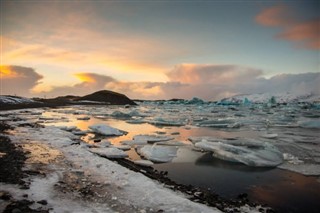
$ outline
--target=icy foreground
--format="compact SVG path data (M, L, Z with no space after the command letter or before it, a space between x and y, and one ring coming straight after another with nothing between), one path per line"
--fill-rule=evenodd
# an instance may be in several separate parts
M213 156L220 159L229 161L234 162L239 162L245 164L249 166L260 167L275 167L283 162L283 155L276 147L269 143L265 142L256 141L252 141L248 139L240 141L231 141L233 142L223 140L216 142L209 142L204 139L202 141L195 144L195 146L204 150L213 152Z
M45 178L38 178L31 180L32 184L28 194L30 198L39 198L48 200L48 207L52 207L54 212L114 212L113 207L119 206L121 212L143 212L147 211L182 212L220 212L219 210L195 203L187 199L183 195L165 188L159 183L150 179L139 173L134 172L123 167L105 158L100 157L92 152L86 145L78 145L74 143L75 136L71 133L59 129L59 128L49 126L44 128L31 128L17 127L15 130L15 135L10 136L13 142L22 144L42 144L50 149L56 150L61 153L62 162L58 161L51 161L50 167L52 171L47 174ZM82 180L92 179L101 185L96 193L99 199L89 202L77 201L76 197L65 195L55 188L64 178L66 172L85 175ZM15 192L16 196L21 196L19 190L7 185L2 185L1 188Z

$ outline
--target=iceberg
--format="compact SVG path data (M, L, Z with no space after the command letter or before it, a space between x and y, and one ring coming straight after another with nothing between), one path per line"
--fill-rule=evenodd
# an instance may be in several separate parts
M242 163L249 166L258 167L275 167L283 162L283 156L281 152L274 146L270 143L257 141L257 142L250 140L248 142L244 141L239 141L209 142L203 139L203 141L196 143L194 147L200 148L204 150L213 152L213 156L219 159L233 162L237 162Z
M320 119L316 119L318 120L311 120L307 121L299 122L299 126L303 128L309 128L316 129L320 129Z
M122 150L112 147L110 148L93 148L89 149L89 151L100 156L108 158L124 158L128 157L128 154Z
M169 162L173 160L173 158L177 156L177 150L179 149L174 146L159 146L155 144L153 145L146 145L141 148L138 148L138 153L147 159L151 161L156 162L162 163Z
M104 124L95 124L97 125L93 125L89 126L90 129L95 133L96 133L107 136L120 136L125 134L125 132L115 128L109 126Z

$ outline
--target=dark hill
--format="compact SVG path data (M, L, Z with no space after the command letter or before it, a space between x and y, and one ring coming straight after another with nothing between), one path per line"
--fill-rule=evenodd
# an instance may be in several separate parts
M76 101L89 101L102 102L107 103L111 105L127 105L125 104L131 105L135 105L137 104L126 96L122 94L107 90L101 90L85 96L79 98L73 99Z

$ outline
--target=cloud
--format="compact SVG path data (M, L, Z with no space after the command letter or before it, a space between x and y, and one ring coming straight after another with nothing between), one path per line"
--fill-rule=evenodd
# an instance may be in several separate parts
M320 18L312 20L311 20L293 25L288 27L284 29L284 31L277 36L278 38L287 40L297 42L299 46L308 49L312 49L316 50L320 49Z
M55 97L65 95L77 95L82 96L100 90L106 89L122 93L133 99L164 99L179 98L190 99L193 97L199 97L206 100L218 100L238 94L263 93L270 93L289 92L295 94L320 93L320 73L288 74L279 74L268 79L261 77L263 73L261 70L253 68L234 65L211 65L183 64L175 66L168 74L169 82L148 82L138 81L134 82L120 81L110 76L87 72L79 72L74 75L80 82L69 86L59 86L53 87L48 91L37 91L35 88L43 77L36 72L31 68L15 66L1 66L2 84L1 83L3 94L15 94L25 96L38 96Z
M255 21L260 24L266 26L274 27L277 26L282 26L287 24L290 23L290 19L289 9L288 7L282 4L280 5L276 5L272 7L267 8L263 10L255 17Z
M264 9L255 17L255 21L260 24L264 26L271 27L277 27L281 28L281 32L275 36L277 39L281 39L293 42L296 44L296 47L312 50L316 50L320 49L320 17L315 18L310 20L300 20L292 15L288 7L284 5L277 5L272 7Z
M174 68L171 72L167 73L168 76L171 81L178 81L182 83L197 84L201 83L202 84L206 84L208 83L217 85L224 84L232 84L238 82L248 82L253 78L258 77L263 74L261 70L251 68L243 67L232 65L208 65L186 64L182 64L174 67Z
M40 83L40 81L43 77L43 76L37 73L33 68L18 66L9 66L4 65L0 66L1 83L0 88L1 86L1 95L13 95L15 94L21 96L30 96L32 88L33 88Z

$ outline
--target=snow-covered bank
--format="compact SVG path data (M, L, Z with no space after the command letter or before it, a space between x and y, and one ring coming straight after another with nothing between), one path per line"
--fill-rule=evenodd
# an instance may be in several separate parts
M52 186L56 184L63 179L63 172L77 169L86 174L83 179L89 177L100 183L104 183L108 195L106 199L110 198L117 201L117 205L132 206L134 211L144 211L185 212L221 212L218 210L201 204L195 203L185 198L183 194L172 191L164 187L159 183L150 179L139 173L134 172L123 167L107 159L98 156L90 152L88 146L74 144L74 135L55 127L34 128L16 127L14 136L11 136L12 141L19 143L41 143L58 150L62 153L66 162L62 164L53 162L48 166L54 171L47 175L47 179L36 179L32 180L32 184L36 185L42 190L33 190L32 185L29 191L33 197L43 197L48 199L48 205L54 209L54 212L66 211L70 210L70 203L76 202L76 199L71 197L72 202L67 202L61 198L61 192ZM75 209L79 208L84 210L78 212L88 212L84 209L93 209L97 212L108 212L109 210L105 209L105 204L108 200L104 202L98 200L94 204L88 203L83 206L79 204L74 206ZM45 186L40 184L45 182L49 185ZM9 188L7 185L2 187ZM112 205L108 206L112 209Z

